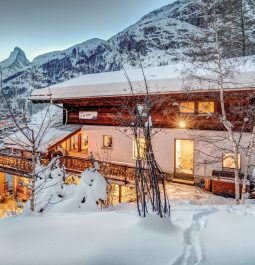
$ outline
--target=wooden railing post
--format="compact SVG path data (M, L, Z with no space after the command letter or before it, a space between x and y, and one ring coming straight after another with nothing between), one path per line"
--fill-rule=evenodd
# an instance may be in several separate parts
M123 186L119 185L119 203L121 203L122 197L122 187Z

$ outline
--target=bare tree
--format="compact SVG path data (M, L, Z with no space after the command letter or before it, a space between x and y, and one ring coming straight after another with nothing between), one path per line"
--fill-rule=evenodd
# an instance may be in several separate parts
M5 113L9 116L9 120L13 121L15 132L10 135L7 131L6 138L15 145L22 150L30 154L30 170L29 174L30 182L28 186L30 190L30 210L35 213L36 207L36 197L41 189L36 188L36 183L38 179L48 168L46 166L43 171L38 173L36 169L39 161L42 161L40 154L45 147L45 137L50 127L52 127L55 121L54 121L56 117L53 116L51 112L51 105L47 105L41 113L40 121L35 124L30 121L31 114L25 101L21 108L10 103L2 82L2 76L1 74L0 87L2 96L6 105ZM53 167L52 162L50 167ZM46 177L45 181L48 179ZM45 189L45 185L41 185L44 186Z
M140 96L136 94L136 92L131 81L125 69L125 75L129 84L130 90L130 95L118 106L119 112L116 118L116 122L122 126L128 127L131 131L131 135L125 134L129 137L134 140L134 150L135 152L134 157L136 160L135 177L136 199L138 213L142 217L146 217L150 210L157 213L161 218L170 216L170 206L165 185L165 175L156 160L154 154L152 140L154 135L163 128L158 129L153 126L152 116L151 112L153 108L158 108L160 104L160 96L157 101L155 95L150 95L149 87L142 65L140 64L144 80L144 90L139 92Z

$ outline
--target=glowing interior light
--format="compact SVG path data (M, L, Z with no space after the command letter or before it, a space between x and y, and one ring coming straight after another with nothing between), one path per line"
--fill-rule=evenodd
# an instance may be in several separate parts
M182 128L186 128L186 123L184 121L180 121L179 123L179 127Z

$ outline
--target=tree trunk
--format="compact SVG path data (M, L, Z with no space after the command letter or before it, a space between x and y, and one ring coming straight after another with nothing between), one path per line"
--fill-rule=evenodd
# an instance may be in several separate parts
M248 169L250 158L247 154L245 157L245 167L244 176L242 184L242 189L241 200L241 204L244 204L245 202L245 197L247 184L248 176Z
M242 189L241 204L243 204L245 203L245 199L246 189L248 177L248 172L250 160L253 151L254 145L254 140L255 136L254 131L255 127L254 126L252 137L248 146L248 149L245 158L245 166L244 177L242 185Z
M34 136L34 132L32 129L32 138L33 142L32 147L32 162L31 166L32 170L31 179L32 183L31 188L30 207L31 212L34 212L35 210L35 198L36 186L35 188L36 182L36 174L35 170L36 164L36 154L35 145Z

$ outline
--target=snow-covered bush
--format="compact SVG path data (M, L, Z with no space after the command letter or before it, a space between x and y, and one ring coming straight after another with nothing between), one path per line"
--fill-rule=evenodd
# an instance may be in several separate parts
M62 201L63 195L63 190L66 173L64 167L61 167L58 158L54 158L48 165L42 165L38 159L35 168L36 179L35 188L35 213L42 213L50 210L54 206ZM29 200L24 207L24 213L28 213L30 205L30 201Z
M98 209L98 203L100 200L105 201L107 197L106 189L107 185L105 178L97 170L98 168L96 163L95 166L96 167L87 169L81 174L80 185L68 185L64 186L62 190L64 199L61 203L56 205L52 210L58 212L76 212L89 211L93 211Z
M93 211L98 209L98 203L100 200L105 201L107 198L107 184L105 179L98 171L98 165L95 161L94 168L90 168L81 173L80 183L77 185L74 184L70 185L65 184L66 173L64 167L61 167L58 158L54 158L47 166L42 165L38 160L35 169L36 178L35 189L35 213L56 212L72 212ZM30 211L30 200L25 204L23 213L26 214Z

